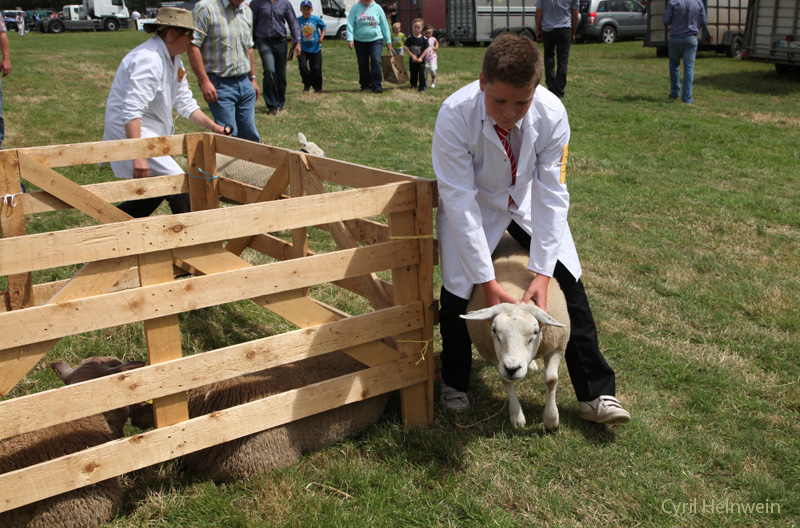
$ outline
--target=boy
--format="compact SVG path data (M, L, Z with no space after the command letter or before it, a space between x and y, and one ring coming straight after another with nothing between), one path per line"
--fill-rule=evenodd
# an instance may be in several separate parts
M308 92L313 87L315 93L323 92L322 83L322 59L321 48L327 26L317 15L312 15L313 8L311 0L303 0L300 5L302 16L298 21L301 38L301 52L298 58L299 71L304 87L303 92Z
M429 45L428 53L427 53L425 61L426 67L426 76L430 74L431 80L430 88L435 88L436 84L436 72L438 65L438 59L436 51L438 50L439 44L438 40L433 37L434 27L431 25L425 25L423 29L423 34L428 41Z
M470 408L467 395L472 359L471 345L463 315L473 286L484 288L488 306L503 302L526 303L530 300L545 310L548 281L554 277L564 292L573 328L565 356L573 387L580 402L579 415L584 419L605 424L626 422L631 417L615 397L615 374L600 353L592 314L580 279L581 268L567 222L569 197L564 180L570 131L564 107L555 95L538 85L542 74L541 58L535 43L519 35L502 34L487 48L479 80L455 92L442 105L433 134L432 163L438 182L439 199L436 228L440 246L442 283L440 321L443 349L441 355L441 405L459 413ZM528 269L537 274L521 300L509 296L495 280L491 254L506 230L531 251Z
M406 38L404 48L409 55L409 70L410 84L412 89L419 85L419 93L426 93L425 58L428 51L428 41L422 34L423 20L418 18L413 21L412 26L412 35Z
M404 51L403 47L406 37L401 31L401 25L398 21L392 24L392 50L398 50L396 53L402 55Z

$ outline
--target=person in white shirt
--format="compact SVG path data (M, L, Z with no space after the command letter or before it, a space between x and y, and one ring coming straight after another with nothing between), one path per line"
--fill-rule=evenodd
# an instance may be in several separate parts
M458 90L444 102L437 117L432 144L432 160L439 192L436 226L441 258L440 334L442 338L440 403L446 408L460 413L469 409L468 390L473 352L463 315L473 287L483 287L489 307L502 302L518 303L532 301L546 311L548 280L555 278L564 292L571 321L571 334L565 356L571 380L580 404L579 415L587 420L605 424L626 422L631 417L615 397L615 374L599 350L594 320L580 279L581 267L567 221L569 198L565 178L570 130L564 106L555 95L539 84L542 74L542 60L535 43L518 35L506 34L497 37L487 49L478 81ZM530 251L531 284L521 299L512 298L496 281L491 256L505 230Z
M191 12L183 9L166 7L159 10L155 22L143 25L146 32L155 34L124 57L116 73L106 104L104 140L167 136L174 134L173 109L185 118L216 133L230 134L230 127L215 123L199 108L188 85L185 69L179 55L185 52L192 38L193 31L198 31L193 25ZM151 176L180 174L184 172L171 156L110 162L116 178L146 178ZM134 217L149 216L163 201L164 197L124 202L117 207ZM173 213L190 212L188 192L166 197Z

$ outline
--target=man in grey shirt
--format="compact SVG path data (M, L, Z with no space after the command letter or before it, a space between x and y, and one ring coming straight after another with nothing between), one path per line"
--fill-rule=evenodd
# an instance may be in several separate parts
M544 49L544 60L545 78L548 89L558 97L563 99L567 78L568 62L570 47L574 41L578 26L579 0L537 0L535 18L537 34L537 40L543 43Z
M695 58L698 46L697 35L707 23L705 8L701 0L668 0L663 16L663 22L665 26L670 26L670 37L668 45L670 81L670 99L676 99L680 96L682 102L688 104L693 102L692 94ZM683 62L683 89L681 90L680 74L679 70L681 58Z
M285 96L287 83L286 77L287 57L286 24L289 26L294 47L294 55L299 56L301 52L300 44L301 40L298 22L291 3L287 0L254 0L249 4L253 14L254 36L255 43L261 58L263 69L263 95L270 115L277 114L278 110L283 110L286 100Z

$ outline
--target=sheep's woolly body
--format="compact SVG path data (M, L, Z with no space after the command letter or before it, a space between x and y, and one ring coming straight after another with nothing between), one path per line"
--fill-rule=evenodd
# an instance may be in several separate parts
M7 528L23 527L28 528L87 528L99 526L114 517L122 506L124 492L117 477L96 484L78 489L0 514L0 526ZM113 440L115 436L102 415L96 415L16 436L0 442L0 473L4 473L53 459Z
M299 461L303 453L324 447L356 435L378 420L388 400L388 395L381 395L334 409L184 456L182 461L188 469L218 482L223 482L250 477L277 468L287 467ZM343 353L338 352L304 360L188 391L190 417L196 417L339 376L362 370L365 366ZM133 411L134 426L147 427L151 423L141 422L137 412Z
M526 422L513 384L525 377L528 369L538 370L534 359L544 359L546 394L543 421L546 428L552 430L558 427L559 418L555 400L555 391L558 380L558 366L566 348L570 333L570 324L564 296L556 280L549 280L547 299L547 313L534 306L528 305L500 304L490 309L486 308L485 294L482 287L474 287L468 306L465 317L470 337L482 356L494 364L500 374L502 382L509 398L509 413L512 426L524 426ZM521 299L535 276L527 269L529 255L512 237L505 235L492 256L497 282L514 298ZM540 322L548 323L542 329Z

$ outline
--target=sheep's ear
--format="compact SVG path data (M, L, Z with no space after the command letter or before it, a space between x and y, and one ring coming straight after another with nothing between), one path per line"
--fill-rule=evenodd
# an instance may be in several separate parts
M140 361L129 361L116 367L113 370L114 373L122 372L131 370L143 367L147 365L147 363Z
M557 327L565 327L565 325L559 322L552 317L543 310L534 304L528 304L524 306L525 310L530 312L540 323L551 325Z
M469 320L488 320L492 319L498 315L503 310L500 304L490 307L460 315L461 318Z

